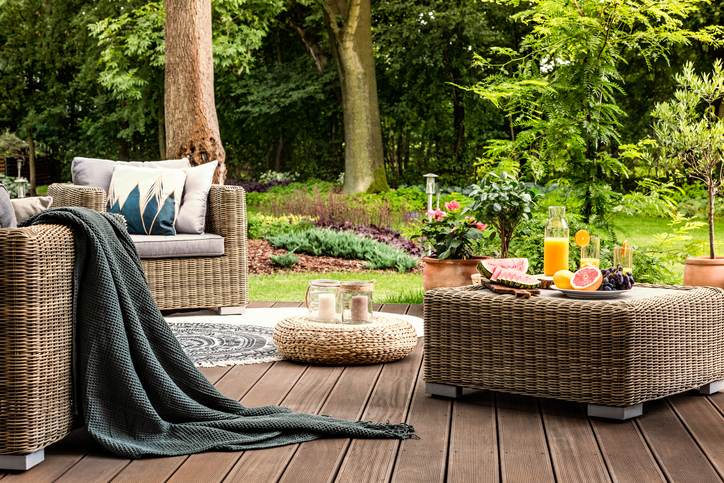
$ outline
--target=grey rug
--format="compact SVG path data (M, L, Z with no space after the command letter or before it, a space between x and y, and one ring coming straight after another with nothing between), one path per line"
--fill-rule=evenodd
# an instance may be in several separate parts
M187 354L198 367L212 367L245 364L252 364L276 361L283 359L278 354L272 339L273 328L243 324L192 322L173 322L168 320L169 326Z

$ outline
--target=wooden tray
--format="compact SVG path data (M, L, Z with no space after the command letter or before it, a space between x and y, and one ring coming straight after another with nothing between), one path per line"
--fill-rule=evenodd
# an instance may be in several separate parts
M501 285L486 281L482 283L484 287L495 293L502 294L506 294L513 295L518 298L523 298L528 299L532 297L540 294L540 290L536 288L537 289L526 289L514 288Z

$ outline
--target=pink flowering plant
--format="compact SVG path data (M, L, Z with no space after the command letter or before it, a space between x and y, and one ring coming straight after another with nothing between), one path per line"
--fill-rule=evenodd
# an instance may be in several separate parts
M474 256L474 242L482 237L483 233L487 226L473 217L466 214L458 201L453 200L445 203L444 209L431 210L427 214L427 218L422 225L420 237L432 249L432 255L439 259L467 259Z

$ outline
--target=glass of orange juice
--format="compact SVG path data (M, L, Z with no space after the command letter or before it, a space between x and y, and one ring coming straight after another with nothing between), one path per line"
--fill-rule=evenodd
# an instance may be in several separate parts
M566 211L565 207L559 206L551 206L549 209L549 217L545 228L544 251L544 274L548 276L554 275L557 271L569 268L569 248L570 244L569 237L570 236L569 229L565 216Z
M588 244L581 247L580 260L580 268L587 266L591 266L600 267L600 238L597 236L591 236Z

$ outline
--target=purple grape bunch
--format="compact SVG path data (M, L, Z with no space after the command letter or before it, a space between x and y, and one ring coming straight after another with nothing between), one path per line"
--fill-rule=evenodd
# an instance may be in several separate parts
M619 264L618 266L602 270L603 282L599 290L605 291L624 290L629 290L635 285L635 280L632 274L624 272L623 267Z

